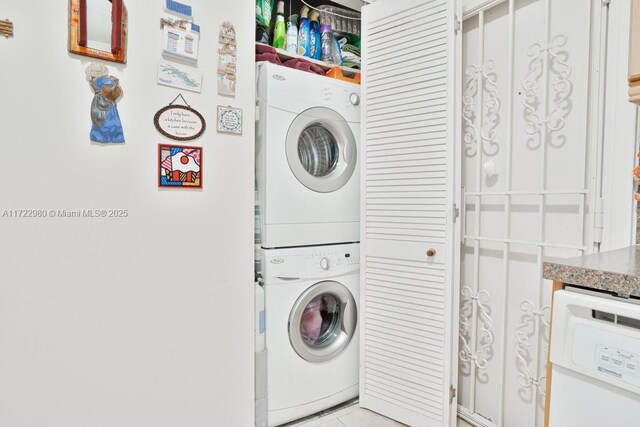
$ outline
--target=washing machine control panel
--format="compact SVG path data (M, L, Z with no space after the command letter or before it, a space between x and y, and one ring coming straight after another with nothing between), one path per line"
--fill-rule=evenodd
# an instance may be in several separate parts
M321 271L331 271L335 273L336 268L337 269L351 270L358 267L360 263L359 256L360 255L347 252L328 252L324 253L318 253L311 257L317 269Z
M354 275L359 273L360 259L359 244L355 243L299 248L275 249L262 249L262 272L265 282L276 281L290 282L294 279L328 279L343 275Z

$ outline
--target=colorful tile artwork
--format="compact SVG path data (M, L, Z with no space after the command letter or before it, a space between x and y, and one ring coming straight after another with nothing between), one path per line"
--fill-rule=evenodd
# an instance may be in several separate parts
M160 144L158 150L159 187L202 188L202 148L189 146L167 145Z

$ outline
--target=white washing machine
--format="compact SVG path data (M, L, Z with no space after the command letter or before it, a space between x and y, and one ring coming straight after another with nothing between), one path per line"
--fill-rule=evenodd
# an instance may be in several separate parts
M358 308L359 290L359 244L342 244L301 248L262 250L262 260L265 297L267 365L268 403L268 426L275 426L301 418L344 402L358 396L359 370Z
M258 121L256 129L256 173L260 214L262 248L291 247L359 241L359 188L360 184L358 160L360 132L360 86L350 83L268 63L258 63Z

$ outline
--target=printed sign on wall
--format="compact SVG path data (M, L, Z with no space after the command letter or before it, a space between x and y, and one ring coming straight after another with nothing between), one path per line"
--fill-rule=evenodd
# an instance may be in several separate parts
M220 133L228 133L238 135L242 135L242 109L229 106L222 106L218 105L217 110L217 131Z
M204 132L206 128L206 123L204 117L197 111L189 106L180 93L168 106L159 110L154 117L154 124L157 130L163 135L171 139L181 141L189 141L200 137ZM180 97L186 105L175 105L174 102Z

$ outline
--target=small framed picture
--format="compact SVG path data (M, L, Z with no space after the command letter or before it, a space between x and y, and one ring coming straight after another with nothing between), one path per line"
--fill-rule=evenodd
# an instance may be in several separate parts
M217 133L227 133L237 135L242 135L242 109L229 106L224 106L218 105L217 110Z
M202 147L184 146L161 144L158 147L158 186L161 188L202 188Z

